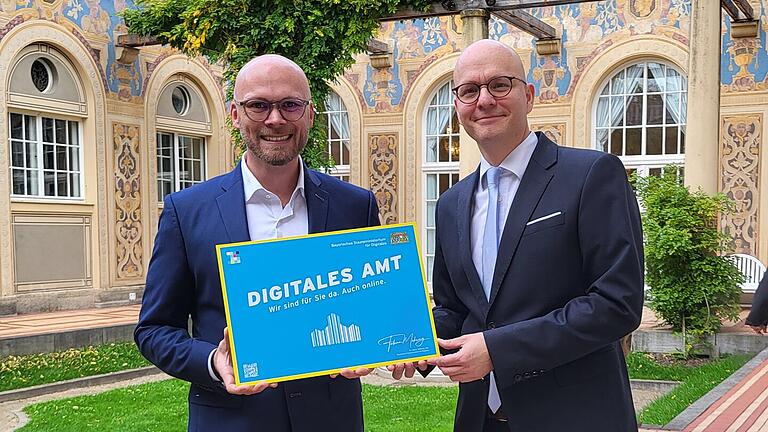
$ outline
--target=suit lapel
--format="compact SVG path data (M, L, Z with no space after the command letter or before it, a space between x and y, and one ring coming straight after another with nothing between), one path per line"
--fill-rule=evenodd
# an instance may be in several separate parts
M459 199L458 197L457 219L459 248L461 256L461 261L472 291L478 303L482 307L484 315L488 312L489 303L486 297L472 257L471 221L474 204L474 195L479 179L479 168L469 178L470 181L460 183L461 190L458 191Z
M245 207L244 188L243 184L241 167L239 163L236 168L225 177L222 181L222 188L224 192L216 198L217 204L222 221L227 233L230 243L246 241L250 240L250 236L248 228Z
M310 170L305 164L304 169L304 189L308 215L308 234L317 233L327 231L327 220L329 204L329 195L327 191L322 188L321 181L314 171Z
M539 141L524 174L510 209L501 238L494 274L490 299L491 306L497 295L505 275L516 252L523 231L553 175L550 169L557 161L557 146L542 134L538 133Z

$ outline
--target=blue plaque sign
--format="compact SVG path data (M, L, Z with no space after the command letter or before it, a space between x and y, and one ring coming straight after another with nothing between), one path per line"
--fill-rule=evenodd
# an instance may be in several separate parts
M371 367L421 360L438 356L437 339L414 224L399 224L290 238L219 245L217 251L226 316L229 329L236 383L276 382L336 373L344 368Z

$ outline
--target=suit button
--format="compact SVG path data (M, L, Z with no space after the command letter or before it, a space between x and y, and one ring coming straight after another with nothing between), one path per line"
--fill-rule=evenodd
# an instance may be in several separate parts
M522 378L520 374L516 374L515 376L514 374L514 381L517 382L521 381Z
M487 328L488 330L495 329L496 327L494 322L490 322L489 324L488 322Z
M294 392L289 394L289 398L294 398L303 396L301 392Z
M523 375L523 379L527 380L528 379L531 377L531 373L529 372L525 372Z

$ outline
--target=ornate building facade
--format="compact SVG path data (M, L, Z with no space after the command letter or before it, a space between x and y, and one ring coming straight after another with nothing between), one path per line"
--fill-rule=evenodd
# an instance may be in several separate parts
M165 47L142 48L136 57L115 45L116 35L127 31L116 11L135 6L127 0L1 0L0 5L0 114L6 119L0 127L0 171L6 173L0 184L0 314L124 304L140 300L163 195L230 170L237 159L225 126L226 110L220 69L202 59L190 59ZM731 249L768 261L768 221L768 200L761 200L759 191L768 187L764 167L768 109L768 0L750 1L759 20L757 37L732 38L730 18L721 19L719 63L720 135L706 169L686 161L687 112L699 101L688 100L689 66L692 0L606 0L598 2L540 8L529 12L556 29L561 41L559 54L538 55L533 37L494 18L489 21L489 36L515 48L522 57L537 95L530 125L562 145L612 152L621 158L628 171L651 176L668 164L680 165L682 174L712 177L720 190L736 201L737 211L719 222L734 239ZM328 152L338 164L331 174L374 191L380 206L382 223L416 221L429 280L434 246L434 208L438 196L475 166L478 150L458 124L453 108L451 73L462 46L464 24L458 15L383 23L376 38L390 47L389 61L379 62L364 54L332 85L333 91L317 121L328 122Z

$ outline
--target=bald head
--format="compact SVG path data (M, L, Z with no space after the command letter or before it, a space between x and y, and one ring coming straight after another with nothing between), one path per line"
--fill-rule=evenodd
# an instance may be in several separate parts
M311 100L311 94L308 81L304 72L298 64L287 58L276 54L265 54L252 59L241 68L236 78L234 89L234 97L236 101L247 99L246 91L253 85L255 80L259 83L263 82L264 78L279 79L286 79L294 82L303 99Z
M491 63L495 63L508 70L508 75L524 78L526 75L522 61L518 54L511 47L495 40L483 39L473 43L462 52L456 64L454 71L454 81L458 83L458 79L466 69L482 67Z

